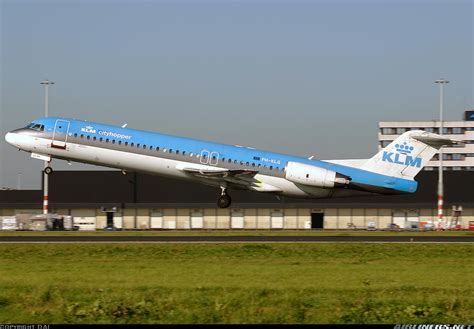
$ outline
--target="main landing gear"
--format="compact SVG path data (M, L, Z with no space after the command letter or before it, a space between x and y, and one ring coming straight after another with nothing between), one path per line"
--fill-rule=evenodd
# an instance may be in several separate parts
M221 187L221 196L218 198L217 203L218 207L221 208L228 208L231 204L231 197L227 194L227 190L226 187Z

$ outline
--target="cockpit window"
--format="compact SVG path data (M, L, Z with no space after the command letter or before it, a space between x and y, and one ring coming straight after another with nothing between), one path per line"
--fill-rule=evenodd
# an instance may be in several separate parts
M35 123L30 123L30 124L25 127L25 128L30 129L37 131L44 131L44 125L39 124Z

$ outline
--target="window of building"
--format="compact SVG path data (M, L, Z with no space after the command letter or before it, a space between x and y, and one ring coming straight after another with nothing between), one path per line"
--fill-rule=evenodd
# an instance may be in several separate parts
M452 160L452 154L443 154L443 160Z
M456 128L452 128L452 133L455 134L463 134L463 132L462 128L458 127L454 127Z
M461 154L453 154L452 157L453 160L464 160L464 156Z
M396 134L399 134L400 135L406 132L406 128L396 128Z
M381 131L383 135L390 135L395 134L396 130L393 128L382 128Z

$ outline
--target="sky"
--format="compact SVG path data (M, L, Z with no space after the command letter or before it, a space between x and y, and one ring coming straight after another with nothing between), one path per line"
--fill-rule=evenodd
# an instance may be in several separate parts
M128 127L252 147L322 159L369 158L377 151L377 125L379 121L411 121L436 119L439 114L439 87L433 81L443 77L451 82L445 87L445 119L460 120L465 109L474 107L473 20L473 0L363 0L265 1L261 0L221 1L144 1L0 0L0 187L40 189L43 163L5 143L3 137L7 131L23 126L44 114L44 90L40 80L49 79L55 82L50 91L49 114L120 125L128 122ZM97 170L102 168L53 160L55 170Z

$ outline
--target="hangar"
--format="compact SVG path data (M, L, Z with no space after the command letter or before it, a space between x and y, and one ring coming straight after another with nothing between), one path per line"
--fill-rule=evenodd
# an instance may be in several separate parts
M384 229L393 224L404 227L437 220L436 200L437 172L423 171L416 178L419 183L419 190L413 194L389 196L357 197L330 199L308 199L278 198L274 195L247 191L231 191L234 203L230 209L216 209L215 200L218 191L214 188L195 183L136 173L129 173L125 175L119 171L55 171L50 177L50 211L63 215L73 216L74 224L85 230L103 229L107 224L107 215L116 228L123 229L201 230L258 229L366 229L369 225L379 229ZM446 171L445 176L445 220L452 221L452 207L463 207L457 222L466 229L470 221L474 221L474 173L469 171ZM42 205L42 190L1 190L0 195L0 219L27 214L40 214ZM111 213L103 211L114 209L113 219Z

